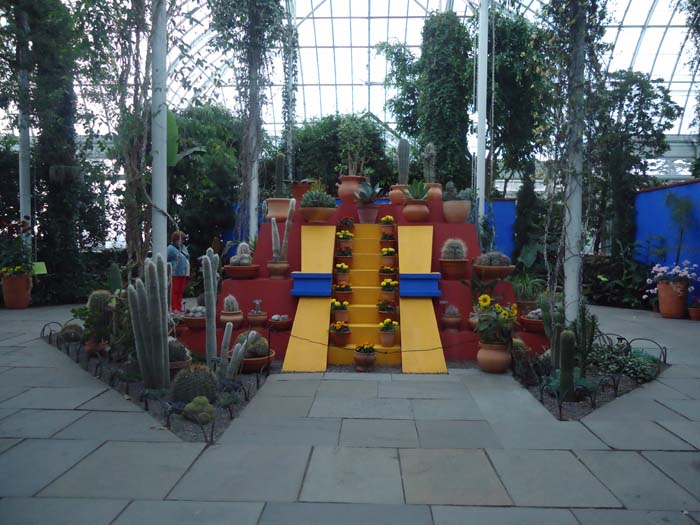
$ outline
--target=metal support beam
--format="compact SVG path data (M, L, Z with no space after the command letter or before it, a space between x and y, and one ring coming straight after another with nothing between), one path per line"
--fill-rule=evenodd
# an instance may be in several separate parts
M30 165L29 96L28 45L28 36L29 32L28 15L24 10L18 10L16 17L19 33L17 42L17 57L19 66L18 75L19 101L19 192L20 221L25 217L30 217L30 224L32 224L31 217L31 186Z
M167 86L167 8L165 0L156 0L153 5L152 74L152 100L151 115L152 137L152 221L152 256L159 254L165 258L167 257L167 145L167 104L166 100Z

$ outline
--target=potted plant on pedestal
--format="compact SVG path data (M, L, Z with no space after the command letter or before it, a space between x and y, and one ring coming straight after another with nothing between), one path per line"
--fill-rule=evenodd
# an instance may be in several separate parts
M528 273L522 273L510 277L510 281L517 299L518 309L521 315L526 315L537 307L537 299L544 291L546 283L543 279L539 279Z
M336 202L333 197L321 189L313 189L304 194L300 203L301 209L300 211L306 222L313 224L326 224L330 218L334 215L336 207Z
M352 217L346 216L339 219L336 226L338 231L346 230L350 232L354 232L354 222Z
M383 235L387 234L391 235L395 235L395 221L393 215L385 215L379 219L381 234Z
M336 321L330 325L329 329L330 339L331 344L338 347L343 347L349 344L351 333L350 327L347 322Z
M263 311L261 307L262 301L261 299L253 300L254 308L250 310L247 317L250 328L257 327L263 327L266 325L268 318L267 312Z
M415 180L403 191L406 196L405 205L403 209L403 214L406 221L414 223L426 222L430 218L430 213L427 205L428 189L426 185L421 180Z
M335 254L335 263L344 263L348 265L352 263L352 248L343 248L337 250Z
M462 317L459 310L456 306L452 305L448 305L445 310L441 317L441 321L443 329L448 332L459 332L461 325Z
M481 370L490 373L503 373L510 367L511 361L510 347L512 338L512 332L517 314L517 307L504 307L498 303L494 302L489 294L482 294L478 299L478 304L475 309L478 316L478 324L475 331L479 334L479 349L477 355L477 361Z
M290 199L285 197L287 194L285 190L284 179L284 171L285 157L283 153L277 153L275 160L275 178L274 197L266 199L267 212L266 217L270 220L274 218L279 222L285 221L288 215L290 203Z
M387 318L379 323L379 336L381 345L386 348L394 346L396 337L396 331L398 330L399 324L398 322L389 318Z
M514 272L515 266L511 264L510 258L501 252L493 251L479 256L473 266L474 272L482 279L502 279Z
M389 196L391 204L400 205L404 204L406 200L406 196L403 190L407 189L409 173L410 155L409 141L403 138L399 140L397 148L397 157L399 180L399 184L391 186Z
M331 301L331 309L333 316L334 322L342 322L349 323L349 312L348 308L350 303L347 301L340 301L336 299L332 298Z
M220 323L224 325L228 322L232 323L233 329L237 329L243 324L244 318L244 314L240 309L239 304L235 296L229 294L224 298L222 308L220 315Z
M441 249L440 264L443 278L447 280L458 280L466 277L467 267L467 246L461 239L455 238L445 240Z
M382 266L392 267L396 267L396 249L391 247L381 248L381 260Z
M339 249L352 248L352 242L354 235L353 233L347 230L341 230L336 232L337 246Z
M657 264L652 268L651 277L647 281L650 286L643 298L647 299L649 295L658 295L659 311L664 318L681 318L685 317L687 305L688 292L693 290L692 283L698 280L697 265L685 260L680 265L670 266L664 266Z
M252 279L257 277L259 272L259 265L252 264L252 255L250 246L247 242L242 242L238 245L236 255L230 258L230 264L224 266L224 270L227 276L228 277L234 279Z
M338 196L343 203L352 203L355 199L355 193L365 179L364 175L368 175L366 166L372 147L371 140L373 124L364 116L350 115L342 119L338 129L338 137L341 158L345 160L346 164L341 164L337 168L341 173L347 169L347 175L339 175Z
M379 283L387 279L394 280L397 278L396 268L392 266L381 266L378 271L379 275Z
M357 208L359 220L361 224L373 224L376 222L378 211L378 206L375 202L379 195L381 188L378 184L373 187L368 181L364 181L354 193L356 198Z
M437 154L436 149L433 143L428 143L423 153L424 173L425 185L428 189L427 199L439 201L442 197L442 184L435 182L436 174L436 168Z
M355 368L357 372L369 372L373 367L376 360L376 353L374 347L371 343L367 342L356 346L353 358L354 360Z
M276 218L272 218L271 223L272 253L272 260L267 263L267 268L271 279L285 279L289 269L289 264L287 260L288 245L289 241L289 236L293 222L293 218L296 200L291 199L289 204L288 215L286 219L283 241L281 244Z
M303 197L306 193L312 189L313 185L317 183L317 181L310 179L304 179L300 181L292 181L291 186L291 190L292 196L296 201L300 203Z
M343 282L347 282L349 279L349 274L350 268L347 264L343 263L339 263L335 265L334 280L335 284L339 284Z
M0 272L2 279L3 300L6 308L15 309L27 308L31 301L31 294L33 267L30 236L31 232L28 216L20 222L12 222L8 224L0 224Z
M467 189L458 192L456 187L451 180L446 185L442 194L443 208L443 215L447 223L465 223L470 215L471 209L471 190Z
M380 300L377 305L378 314L380 321L386 319L390 319L393 321L398 319L398 309L395 302Z
M397 244L397 240L394 234L382 233L380 240L380 248L395 248Z
M384 279L380 284L381 289L380 294L380 298L382 301L395 302L396 300L396 293L398 289L399 283L398 281L389 279Z
M342 302L346 301L350 302L352 295L352 288L349 282L342 282L334 285L334 297Z

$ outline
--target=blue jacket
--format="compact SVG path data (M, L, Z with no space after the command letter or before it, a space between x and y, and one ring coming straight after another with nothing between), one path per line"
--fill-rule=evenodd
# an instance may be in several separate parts
M171 264L173 269L172 276L189 276L190 272L189 255L187 247L183 245L179 250L175 245L171 244L167 246L167 262Z

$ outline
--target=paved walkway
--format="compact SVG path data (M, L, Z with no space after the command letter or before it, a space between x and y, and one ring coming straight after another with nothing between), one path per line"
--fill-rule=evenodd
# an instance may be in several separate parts
M648 313L596 308L605 329L629 336L651 335L670 347L671 368L659 380L613 402L579 422L558 422L509 376L490 376L474 370L451 370L448 376L410 376L399 374L305 374L273 376L214 447L183 442L54 349L35 338L44 322L69 318L66 307L0 313L0 524L135 524L224 523L243 524L453 524L597 524L700 523L700 357L697 323L661 320Z

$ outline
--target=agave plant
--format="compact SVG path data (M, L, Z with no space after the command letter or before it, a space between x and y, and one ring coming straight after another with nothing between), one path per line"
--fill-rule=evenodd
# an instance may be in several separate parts
M381 191L381 187L378 183L374 188L368 181L363 181L358 190L354 192L356 198L356 202L361 205L366 204L371 204L378 198Z
M414 180L409 184L407 189L400 189L406 195L407 199L412 200L426 200L428 195L428 188L423 181L419 180Z

